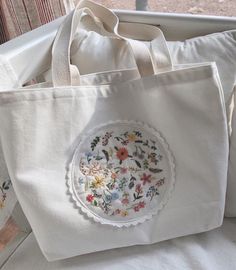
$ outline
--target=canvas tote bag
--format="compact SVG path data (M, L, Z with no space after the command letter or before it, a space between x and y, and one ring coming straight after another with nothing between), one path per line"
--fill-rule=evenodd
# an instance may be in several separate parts
M56 260L87 253L119 247L141 244L148 244L176 237L210 230L221 225L223 219L226 183L228 148L228 138L224 100L216 66L212 64L144 76L145 71L139 69L142 78L127 82L109 85L79 86L72 85L71 75L75 76L76 72L70 68L69 53L71 41L84 11L92 14L87 8L73 11L62 25L54 42L52 68L53 87L45 89L33 89L6 92L0 93L0 119L2 126L0 133L3 151L16 194L31 225L41 249L48 260ZM148 66L149 71L155 71L155 67L150 68L155 60L150 52L151 62L144 57L138 58L139 44L132 43L132 47L138 67ZM81 80L77 70L77 83ZM140 55L144 56L144 52L140 50ZM144 60L143 66L139 59Z

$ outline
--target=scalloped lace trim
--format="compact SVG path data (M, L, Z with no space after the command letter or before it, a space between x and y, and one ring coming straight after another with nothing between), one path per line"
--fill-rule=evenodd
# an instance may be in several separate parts
M97 222L118 227L127 227L145 222L161 211L168 201L174 189L175 179L175 166L174 157L165 139L158 131L146 124L137 121L119 120L113 122L109 122L96 127L81 137L67 171L66 178L69 193L75 204L75 206L81 210L83 214Z

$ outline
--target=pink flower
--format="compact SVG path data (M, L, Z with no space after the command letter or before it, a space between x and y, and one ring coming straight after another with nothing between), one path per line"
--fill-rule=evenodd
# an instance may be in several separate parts
M139 207L140 208L145 208L145 202L143 201L141 203L140 201L138 205Z
M138 212L140 209L138 205L137 205L133 208L135 212Z
M86 198L86 199L88 202L92 202L94 198L95 197L91 194L88 194Z
M141 185L142 184L137 184L135 188L135 192L139 193L139 194L143 192Z
M122 204L127 205L129 204L129 199L125 198L122 200Z
M115 214L120 214L121 210L120 209L116 209L115 212Z
M127 168L123 167L120 169L120 173L122 174L126 174L128 170Z
M147 183L151 183L151 175L146 175L146 174L145 172L141 178L141 181L143 181L143 185L145 185Z

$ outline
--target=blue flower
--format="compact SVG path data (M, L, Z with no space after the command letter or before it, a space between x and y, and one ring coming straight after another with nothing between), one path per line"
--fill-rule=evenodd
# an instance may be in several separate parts
M86 157L90 157L94 155L90 152L86 152L88 153L85 153Z
M84 180L81 176L79 179L79 184L83 184L84 182Z
M119 194L115 192L114 192L111 194L112 200L117 200L119 198Z

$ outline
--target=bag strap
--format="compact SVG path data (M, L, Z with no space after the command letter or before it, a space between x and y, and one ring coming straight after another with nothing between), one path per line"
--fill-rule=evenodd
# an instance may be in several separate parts
M77 29L80 25L82 17L84 13L88 14L96 21L96 14L101 21L102 15L97 8L98 4L92 3L94 4L93 9L95 10L95 14L88 8L77 9L78 7L68 15L63 23L59 29L53 45L52 52L52 78L54 86L72 85L71 71L70 64L70 47L75 34ZM128 43L131 46L138 69L141 76L145 76L154 74L154 69L150 53L146 45L137 41L133 41ZM113 16L111 13L112 16L106 18L112 23L117 24L118 18ZM77 70L77 81L79 85L79 70ZM125 38L119 37L115 34L114 35L122 39L126 42ZM75 74L75 67L74 65L73 70L73 74ZM110 15L109 9L107 10L109 15Z
M141 77L154 74L165 69L172 69L172 64L170 54L163 33L159 28L149 25L133 23L119 23L118 17L111 11L106 8L91 1L84 0L79 3L74 11L68 15L58 32L57 36L54 42L52 53L53 54L52 71L54 85L72 85L72 80L75 85L79 84L79 71L76 66L71 67L69 62L70 50L70 46L78 26L81 22L83 12L89 14L97 25L103 30L106 29L106 35L122 39L127 42L131 46L138 69ZM132 40L129 38L133 38L141 40L151 41L150 51L147 46L141 42L136 40ZM84 7L83 11L78 14L78 9L80 9ZM71 78L73 75L73 81Z
M120 23L119 26L118 30L120 34L121 35L126 37L130 39L136 39L142 41L149 41L150 43L150 53L151 53L154 66L155 73L156 73L162 70L171 70L173 66L168 46L162 31L157 27L150 25L138 23Z
M123 38L134 45L135 40L144 41L150 41L150 51L155 72L156 73L160 70L172 69L173 65L167 43L162 31L157 27L150 25L139 23L119 23L119 19L114 12L101 5L97 5L93 1L87 0L83 0L79 2L77 7L80 8L87 7L91 9L96 5L96 8L102 16L102 21L99 21L99 18L97 18L97 23L102 23L105 30L109 32L113 36Z

